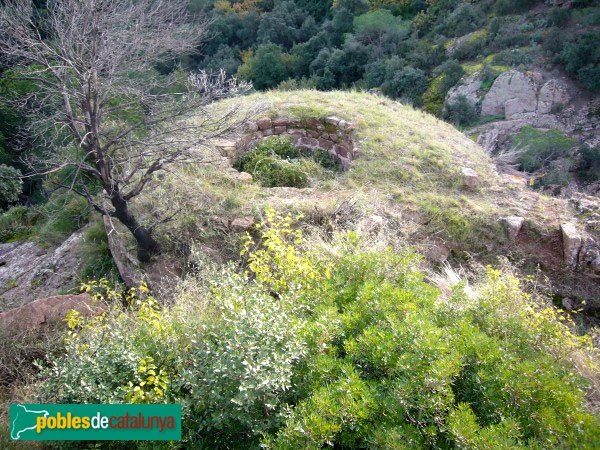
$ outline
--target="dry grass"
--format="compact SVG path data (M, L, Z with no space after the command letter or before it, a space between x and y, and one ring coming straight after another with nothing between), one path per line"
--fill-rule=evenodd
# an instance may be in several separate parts
M218 104L214 108L229 108L232 102L239 103L243 112L257 107L261 114L302 118L336 115L354 123L356 127L355 135L361 154L352 164L351 170L326 179L314 180L310 187L303 189L281 188L263 188L254 183L247 185L236 180L235 175L215 152L212 157L219 165L188 166L177 168L160 180L140 200L138 207L143 211L180 211L176 219L161 230L166 239L177 245L188 245L190 240L216 240L224 242L228 253L235 254L236 239L229 231L215 224L222 218L228 219L246 215L258 217L266 206L302 212L308 216L323 216L334 214L340 204L351 202L362 206L363 217L383 208L389 217L402 217L397 233L403 240L408 236L414 244L434 236L458 252L483 252L485 243L497 241L501 244L504 237L498 221L499 217L507 215L522 215L542 231L557 227L566 210L557 200L543 197L521 186L504 182L495 172L491 160L480 147L450 125L412 107L387 99L363 93L334 91L326 93L307 91L260 93ZM460 171L465 166L475 169L482 179L482 186L474 192L463 187Z

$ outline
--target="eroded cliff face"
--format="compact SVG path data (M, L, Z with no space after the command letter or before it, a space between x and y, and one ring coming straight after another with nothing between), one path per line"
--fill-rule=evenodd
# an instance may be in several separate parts
M493 155L508 149L511 144L511 137L527 125L542 129L559 129L568 136L575 138L579 143L594 147L600 146L600 97L588 94L567 77L556 73L546 73L541 70L521 72L517 70L509 70L499 75L488 90L484 91L481 71L464 78L457 86L451 88L446 98L446 104L453 104L461 95L477 108L479 115L483 118L494 118L498 119L468 130L467 134L474 137L487 152Z

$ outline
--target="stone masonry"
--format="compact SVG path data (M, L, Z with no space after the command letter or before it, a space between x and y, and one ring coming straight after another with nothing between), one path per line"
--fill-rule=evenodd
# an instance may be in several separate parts
M353 142L352 133L355 128L353 124L335 116L330 116L322 119L315 118L307 119L275 118L263 117L251 122L246 125L246 133L240 138L236 140L228 140L217 142L216 146L224 156L233 160L238 158L243 153L249 150L261 140L269 136L289 136L297 147L308 150L321 149L325 150L338 161L343 170L348 170L352 160L358 156L358 149Z

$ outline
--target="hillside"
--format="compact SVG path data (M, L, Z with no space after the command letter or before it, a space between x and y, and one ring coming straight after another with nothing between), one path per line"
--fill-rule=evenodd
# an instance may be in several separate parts
M600 428L600 5L591 0L164 0L7 0L0 2L0 398L0 448L249 449L392 449L599 448ZM66 439L57 415L54 430L44 408L26 409L25 404L92 407L115 404L136 422L141 406L181 408L181 425L170 415L169 439L182 433L177 441L152 441L160 430L133 435L119 425L82 427L76 436L87 441L42 442L51 435ZM41 442L18 442L24 436Z
M559 226L574 220L574 213L563 200L544 196L497 174L485 151L452 127L412 107L365 93L300 91L251 95L215 104L217 110L261 111L240 133L195 151L205 153L211 165L182 165L160 175L134 206L146 222L158 211L177 211L178 215L159 229L159 238L169 244L148 264L132 264L135 245L125 232L109 227L111 249L124 280L140 287L124 292L104 280L85 283L80 313L68 312L69 335L44 362L35 382L14 391L10 400L68 403L181 403L183 407L183 445L189 448L321 448L327 444L355 448L455 448L542 447L593 448L598 440L598 367L593 334L580 334L571 317L550 305L543 289L568 289L597 296L597 285L586 267L568 267ZM330 144L336 164L331 166L317 148ZM540 286L543 275L551 275L552 286ZM519 226L501 216L524 217ZM254 175L236 170L242 160ZM437 266L445 260L464 269ZM168 444L151 442L151 448L168 448ZM91 314L84 304L104 312ZM268 186L291 183L302 187ZM152 292L138 277L148 279ZM298 179L296 168L308 176Z
M573 2L524 0L486 1L360 1L308 2L299 0L280 2L258 1L198 2L194 4L213 19L211 39L184 64L210 70L223 69L229 74L252 81L257 90L307 88L368 90L412 104L461 127L471 129L471 134L492 154L524 149L534 144L528 139L515 139L515 135L526 125L542 130L558 130L558 137L573 138L561 152L548 152L539 164L527 164L524 157L513 157L512 163L519 169L533 174L536 187L555 194L587 189L595 193L600 167L599 120L600 56L599 52L600 10L596 2L582 0Z
M477 145L451 126L409 106L369 94L341 92L298 91L257 94L237 99L242 110L264 109L259 117L313 119L336 116L353 124L352 139L359 152L347 171L325 171L312 167L304 168L311 180L306 188L282 187L265 188L256 182L250 182L231 167L236 158L222 159L222 168L186 167L157 181L154 188L140 199L139 211L182 211L161 232L171 247L170 253L177 256L178 271L186 269L180 253L196 245L220 261L236 257L239 243L235 230L259 219L263 210L270 207L304 214L306 223L327 230L361 228L368 232L383 232L401 245L414 245L434 263L439 264L447 259L463 265L498 264L499 258L508 257L528 275L547 276L551 281L544 283L558 305L565 296L579 304L586 299L589 314L596 314L598 294L596 266L592 267L594 251L593 228L585 228L585 221L577 225L592 256L591 260L569 268L564 257L561 225L577 220L578 213L564 200L538 194L510 177L499 175L488 155ZM230 156L235 141L253 133L249 131L217 144L217 150ZM506 216L523 218L517 234L509 236ZM474 187L469 187L462 172L464 168L473 169L477 176Z

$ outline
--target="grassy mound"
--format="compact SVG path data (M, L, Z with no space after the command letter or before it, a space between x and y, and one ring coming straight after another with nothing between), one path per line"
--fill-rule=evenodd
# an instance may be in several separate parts
M340 214L340 205L352 205L355 212L347 221L355 224L361 217L383 213L396 222L398 237L416 242L428 236L436 236L460 254L465 251L486 251L486 244L503 242L504 236L498 221L500 216L521 215L540 228L556 227L555 218L547 212L556 201L531 193L525 187L505 183L498 177L489 158L482 149L450 125L412 107L387 99L363 93L339 92L293 91L261 93L220 103L215 108L226 108L235 104L246 110L265 109L270 116L306 119L336 115L356 125L354 139L360 150L360 156L352 162L351 170L324 177L314 177L308 188L298 190L287 188L267 189L256 183L250 185L239 182L222 168L184 166L173 175L162 179L140 199L139 211L176 209L182 212L163 230L166 241L186 245L203 234L206 242L221 237L207 218L212 217L260 216L265 207L304 213L307 219L319 223ZM462 184L461 167L471 167L481 176L481 187L471 191Z

